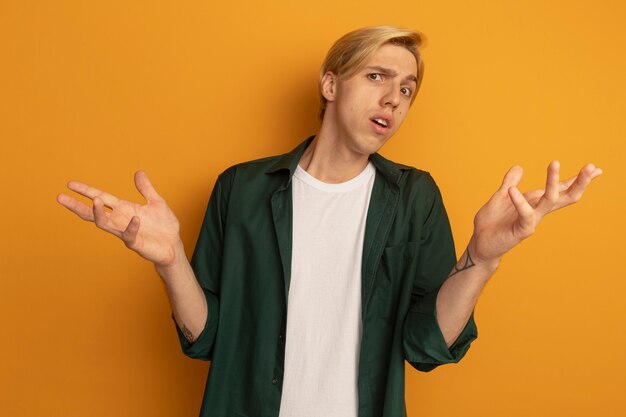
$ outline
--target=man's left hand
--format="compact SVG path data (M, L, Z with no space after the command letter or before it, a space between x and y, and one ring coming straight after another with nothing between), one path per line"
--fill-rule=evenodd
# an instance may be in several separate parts
M538 189L522 194L517 187L523 175L523 169L518 166L512 167L505 176L501 186L483 207L479 210L474 219L474 232L468 249L475 264L481 262L498 265L499 258L524 239L533 234L536 228L546 214L575 203L579 201L587 187L594 178L602 174L602 170L591 164L584 166L576 176L564 181L559 182L559 173L560 165L558 161L554 161L549 164L545 189Z

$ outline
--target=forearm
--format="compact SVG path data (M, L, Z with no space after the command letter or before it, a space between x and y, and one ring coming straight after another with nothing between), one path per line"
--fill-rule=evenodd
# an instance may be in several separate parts
M499 260L485 261L476 259L473 253L473 244L473 238L467 248L441 287L437 296L436 307L438 323L448 347L452 345L461 333L468 321L484 286L499 265Z
M208 309L206 299L204 293L197 280L185 253L181 242L177 248L175 260L172 264L165 266L156 265L156 269L163 280L175 321L184 334L186 339L191 342L195 341L204 328L207 320Z

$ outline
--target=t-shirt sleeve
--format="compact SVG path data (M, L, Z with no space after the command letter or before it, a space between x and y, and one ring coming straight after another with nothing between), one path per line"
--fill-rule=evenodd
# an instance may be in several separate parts
M456 262L456 257L450 225L439 189L432 180L432 192L426 203L425 216L421 237L417 270L409 310L405 320L403 332L403 347L406 360L419 371L429 371L442 364L458 362L465 354L478 335L473 313L456 341L448 348L438 323L436 312L436 299L441 285L446 279Z
M191 261L192 268L206 298L208 309L208 314L205 326L195 342L191 343L185 338L180 328L176 325L177 334L184 354L195 359L210 360L219 320L219 300L224 234L230 186L235 169L229 169L219 176L212 192L200 231L196 246Z

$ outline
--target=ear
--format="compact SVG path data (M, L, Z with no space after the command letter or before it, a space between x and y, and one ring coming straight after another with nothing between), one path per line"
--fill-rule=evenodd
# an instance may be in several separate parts
M337 81L338 77L331 71L327 71L323 76L320 84L321 88L321 92L324 98L329 102L335 101L335 97L337 86Z

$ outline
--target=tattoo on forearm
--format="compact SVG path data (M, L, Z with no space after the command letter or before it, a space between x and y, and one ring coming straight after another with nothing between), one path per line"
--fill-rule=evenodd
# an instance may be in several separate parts
M472 259L470 255L469 249L467 249L466 252L466 257L465 264L460 268L458 268L455 263L453 270L449 275L448 277L450 277L458 273L466 270L470 268L475 266L475 264Z
M194 336L193 335L189 329L184 325L183 325L181 329L182 332L187 341L191 343L195 342Z

